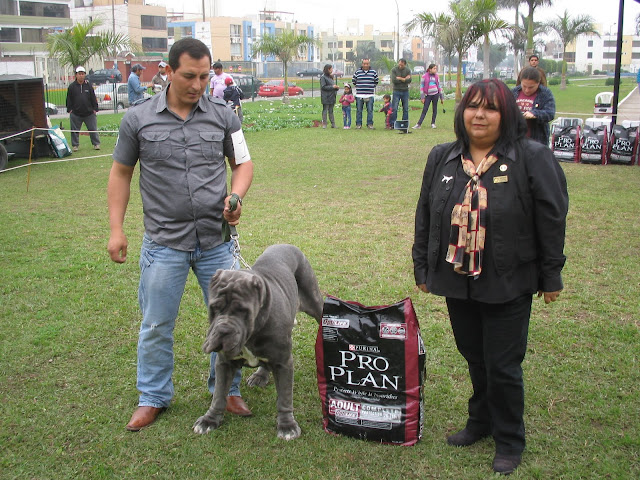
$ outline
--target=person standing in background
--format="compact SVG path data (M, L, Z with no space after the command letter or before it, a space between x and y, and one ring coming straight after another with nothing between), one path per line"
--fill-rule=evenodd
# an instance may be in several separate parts
M332 73L334 68L330 64L326 64L323 69L323 74L320 78L321 94L321 102L323 107L322 114L322 128L326 128L327 124L327 113L331 124L331 128L335 128L334 109L336 102L337 91L339 88L337 84L335 84Z
M140 78L143 71L147 68L139 64L135 64L131 69L131 73L129 76L127 84L128 86L128 96L130 105L132 105L136 102L144 98L144 92L148 89L141 84Z
M403 108L403 114L402 119L407 122L409 118L409 84L412 82L411 71L407 66L405 58L400 58L398 62L397 66L392 69L391 74L391 82L393 89L392 111L390 121L392 128L395 128L395 123L399 106L401 101Z
M352 82L356 89L356 129L361 129L362 125L362 120L363 108L366 102L367 116L367 128L373 129L374 97L376 85L378 84L378 73L370 67L370 59L362 59L361 68L356 71L352 78Z
M78 151L79 147L79 131L84 123L87 129L90 133L90 140L95 150L100 150L100 140L97 131L97 113L99 109L94 89L86 79L86 71L84 67L78 66L75 71L75 81L69 85L67 94L66 103L67 111L70 115L71 137L73 152Z

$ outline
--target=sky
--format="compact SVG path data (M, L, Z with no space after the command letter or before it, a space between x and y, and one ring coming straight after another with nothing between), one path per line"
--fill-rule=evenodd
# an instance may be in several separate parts
M346 19L359 18L361 29L364 24L373 24L376 30L390 32L396 29L399 9L400 30L403 31L403 25L417 13L436 13L447 10L447 2L427 2L423 0L235 0L218 0L217 11L219 16L243 16L265 10L293 13L293 20L303 23L312 23L320 27L322 31L330 31L334 28L337 33L345 30ZM571 17L581 14L591 15L597 23L602 23L605 33L610 29L615 33L617 26L619 0L553 0L553 7L538 7L533 17L538 21L552 20L556 15L562 15L567 8ZM633 0L625 0L623 27L626 34L633 33L635 26L635 18L640 12L640 4ZM183 0L185 12L198 13L202 11L203 0ZM514 22L514 10L503 10L500 15L509 22ZM207 10L209 12L214 0L204 0ZM526 4L522 4L520 9L521 13L527 14ZM169 0L164 0L167 5L176 4Z

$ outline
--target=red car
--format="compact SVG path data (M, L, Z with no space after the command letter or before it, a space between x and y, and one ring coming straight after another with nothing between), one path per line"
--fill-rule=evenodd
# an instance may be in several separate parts
M266 83L261 85L258 91L258 95L264 97L270 97L283 96L284 90L284 80L271 80ZM303 95L304 93L303 89L294 85L293 83L289 83L288 90L288 95L290 96Z

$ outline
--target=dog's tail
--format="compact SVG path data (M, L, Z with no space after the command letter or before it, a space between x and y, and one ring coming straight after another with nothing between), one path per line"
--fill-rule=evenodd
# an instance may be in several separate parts
M320 291L317 279L312 267L306 257L303 254L295 273L298 288L299 304L299 310L309 315L314 318L320 323L322 318L323 304L323 297Z

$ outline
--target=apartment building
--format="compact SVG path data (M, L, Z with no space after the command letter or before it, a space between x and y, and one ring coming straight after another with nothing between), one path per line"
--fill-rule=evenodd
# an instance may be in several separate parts
M570 67L572 63L576 71L591 73L596 70L603 71L614 72L616 60L617 38L616 34L603 34L599 37L595 35L583 35L578 37L574 45L569 47L565 58ZM640 36L632 35L623 35L622 42L621 69L635 73L640 69Z
M326 32L321 32L321 56L322 60L333 64L344 65L345 72L353 72L360 65L355 65L356 58L358 50L373 47L381 52L390 59L394 59L395 43L395 32L375 32L373 25L365 25L362 34L348 33L339 34Z
M33 1L11 0L0 0L0 74L19 74L35 76L46 76L49 69L48 54L46 48L46 37L53 32L72 27L68 0Z

